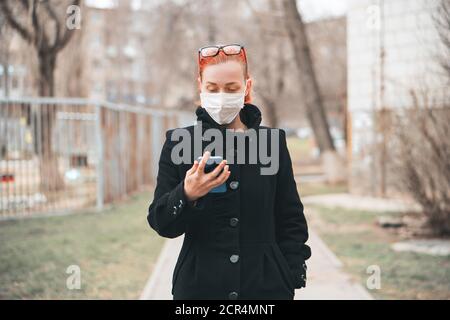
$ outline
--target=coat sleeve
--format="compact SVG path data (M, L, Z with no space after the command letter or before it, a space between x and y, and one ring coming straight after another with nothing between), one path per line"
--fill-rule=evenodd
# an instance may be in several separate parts
M153 200L148 209L147 219L150 226L160 235L167 238L175 238L185 233L188 222L198 211L202 210L202 203L201 201L195 206L188 202L184 190L184 176L180 177L178 170L177 165L172 162L171 157L171 153L174 143L170 138L172 130L166 131L166 138L160 155L156 186L154 194Z
M276 214L276 234L277 242L289 265L295 282L295 288L306 287L306 271L307 267L305 262L311 255L311 251L309 246L305 244L308 239L308 228L304 213L304 208L299 196L296 183L294 178L291 159L287 148L286 135L284 130L280 129L279 160L279 168L277 180L277 189L275 202Z

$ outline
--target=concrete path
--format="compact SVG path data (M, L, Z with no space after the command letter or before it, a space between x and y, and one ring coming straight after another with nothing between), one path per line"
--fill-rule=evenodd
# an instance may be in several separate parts
M372 299L371 295L360 285L352 280L348 275L341 270L341 263L317 235L314 231L310 229L310 236L308 243L312 249L312 257L307 261L308 267L308 280L306 288L296 290L295 300L302 300L315 299L326 300L349 300L347 299L361 300ZM183 235L175 239L167 239L161 252L154 270L151 275L141 295L140 299L145 300L172 300L171 285L173 271L183 240Z
M149 278L140 298L142 300L172 300L171 288L172 284L172 276L177 259L184 239L184 235L173 239L167 239L164 244L153 271Z
M374 298L357 282L342 270L342 263L311 228L309 228L310 237L307 243L311 246L312 254L311 258L307 260L308 269L307 276L307 287L300 289L296 289L295 300L370 300Z
M312 204L316 204L321 206L333 208L337 207L358 210L365 210L381 212L404 212L409 211L411 212L420 211L420 208L417 204L407 200L389 199L356 195L345 193L339 193L337 194L327 194L302 197L302 201L304 205Z

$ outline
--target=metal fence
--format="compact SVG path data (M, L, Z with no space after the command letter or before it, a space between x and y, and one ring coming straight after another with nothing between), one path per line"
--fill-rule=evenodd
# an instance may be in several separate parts
M166 129L192 124L194 120L192 114L182 112L161 110L74 98L36 98L4 99L0 98L0 219L48 214L59 214L84 208L95 207L101 209L105 203L110 203L153 183L157 172L157 164Z

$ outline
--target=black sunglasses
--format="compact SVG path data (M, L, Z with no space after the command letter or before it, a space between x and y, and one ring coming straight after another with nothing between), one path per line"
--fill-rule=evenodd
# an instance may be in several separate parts
M219 45L207 46L199 48L198 53L199 51L199 60L202 58L207 58L216 56L219 52L221 50L227 55L238 55L242 52L244 56L246 62L246 56L244 46L239 44L229 44L227 45Z

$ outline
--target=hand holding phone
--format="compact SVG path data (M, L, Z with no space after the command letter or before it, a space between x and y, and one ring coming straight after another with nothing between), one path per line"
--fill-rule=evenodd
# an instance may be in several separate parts
M224 184L230 175L229 167L226 163L226 160L214 158L209 162L208 168L206 168L208 161L211 156L209 151L206 151L200 160L195 160L193 165L186 173L184 186L184 190L187 198L190 201L194 201L210 192L211 190ZM223 190L223 186L217 190ZM217 161L221 161L218 164Z
M211 156L207 159L204 171L205 173L209 173L213 171L223 160L223 156ZM208 192L210 193L221 193L226 192L226 186L225 182L220 185L215 187ZM200 163L203 157L200 157L197 159ZM220 174L223 170L222 170L218 173Z

